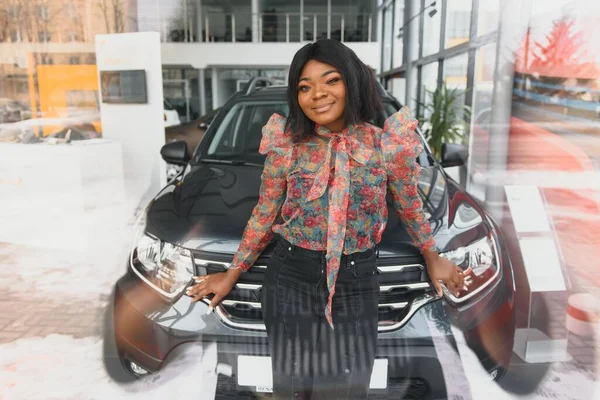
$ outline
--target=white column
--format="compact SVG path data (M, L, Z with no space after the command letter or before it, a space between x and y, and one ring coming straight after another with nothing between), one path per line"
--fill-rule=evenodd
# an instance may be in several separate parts
M196 33L195 31L196 37L198 42L202 42L202 31L204 28L203 10L202 7L202 0L196 0Z
M328 0L327 3L327 37L328 39L331 38L331 10L332 12L331 4L331 0Z
M252 23L252 42L255 43L259 42L259 30L260 32L259 25L259 13L261 12L260 7L260 0L251 0Z
M200 112L200 116L202 116L206 114L206 103L205 76L205 72L203 68L202 68L198 70L198 87Z
M305 40L304 37L304 0L300 0L300 17L299 15L300 21L300 35L299 37L301 42Z
M404 63L406 66L405 76L406 82L405 105L409 106L411 110L416 109L416 100L414 100L418 89L417 86L418 82L417 69L412 62L414 52L418 51L418 48L415 43L418 36L419 22L418 17L412 21L409 21L411 17L418 11L413 8L413 2L405 2L404 19L404 33L403 37ZM379 14L379 21L382 21L382 11Z
M189 22L188 15L187 0L180 0L182 1L183 15L183 19L184 39L183 37L184 42L188 42L189 40L189 34L190 30L188 24Z
M212 97L213 109L215 109L221 106L220 100L219 97L219 88L218 73L218 69L214 68L212 70L211 79L212 93Z

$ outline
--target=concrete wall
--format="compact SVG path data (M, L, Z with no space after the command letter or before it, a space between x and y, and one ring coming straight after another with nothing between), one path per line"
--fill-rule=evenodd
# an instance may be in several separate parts
M165 142L163 103L162 68L160 48L161 46L159 34L155 32L146 32L142 33L133 33L102 35L96 35L96 52L98 71L123 70L146 70L147 104L113 104L101 103L100 112L104 138L119 141L122 145L124 174L128 197L139 198L156 193L166 182L166 168L160 156L159 150Z
M256 67L269 66L284 67L289 66L296 51L306 43L245 43L160 43L162 61L164 65L184 65L188 64L196 68L205 68L212 66L223 66ZM71 53L81 53L94 52L94 46L87 43L51 43L42 45L38 43L0 43L0 63L12 64L20 60L26 63L26 52ZM345 44L354 50L365 63L378 71L380 67L380 42L358 42Z
M246 43L163 43L161 47L162 53L162 61L164 65L190 65L196 68L205 68L213 66L244 67L288 67L294 55L305 43ZM361 60L378 71L380 67L380 44L376 42L344 43L349 47L354 50Z

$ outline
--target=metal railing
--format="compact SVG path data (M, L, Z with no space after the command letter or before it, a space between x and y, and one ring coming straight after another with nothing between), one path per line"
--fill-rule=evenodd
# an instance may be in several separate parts
M206 13L200 21L195 18L188 17L186 25L182 27L164 20L162 36L164 42L295 42L312 41L324 38L330 38L339 40L343 42L371 42L375 39L374 30L374 14L308 13Z

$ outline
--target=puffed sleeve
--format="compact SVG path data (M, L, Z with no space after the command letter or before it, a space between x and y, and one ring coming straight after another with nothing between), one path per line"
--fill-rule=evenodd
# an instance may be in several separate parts
M423 150L423 146L419 137L415 131L418 121L410 115L409 107L402 107L399 111L388 118L385 122L381 138L381 142L388 178L388 187L392 195L395 210L404 223L413 242L421 251L434 249L435 245L430 224L425 215L421 198L418 193L417 187L420 175L420 166L417 162L417 157Z
M261 178L262 182L259 192L259 198L244 231L241 242L231 264L231 268L241 268L245 271L249 269L270 241L273 235L271 229L284 201L286 192L286 179L291 157L293 141L291 133L285 131L286 118L278 114L273 114L262 130L262 138L259 150L260 154L267 154Z

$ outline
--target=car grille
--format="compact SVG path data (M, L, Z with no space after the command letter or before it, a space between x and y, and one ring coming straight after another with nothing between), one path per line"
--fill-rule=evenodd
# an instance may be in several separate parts
M379 258L377 266L379 273L380 291L379 314L379 332L394 330L402 327L420 307L436 298L427 279L421 259L404 259L400 262ZM251 269L242 275L232 290L216 309L217 315L228 325L235 328L255 330L265 330L261 309L261 295L262 283L268 260L259 258ZM194 259L198 274L208 274L225 271L230 263L195 255Z

